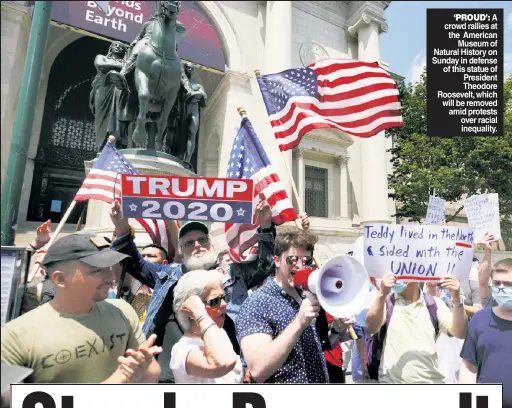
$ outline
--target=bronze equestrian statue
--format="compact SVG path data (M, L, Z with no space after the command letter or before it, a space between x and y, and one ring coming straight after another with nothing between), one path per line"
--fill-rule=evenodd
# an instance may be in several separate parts
M170 112L175 103L181 84L181 60L177 52L178 35L184 33L184 26L176 20L181 6L181 1L157 1L155 15L145 24L141 33L132 44L133 48L131 54L121 72L112 71L108 74L117 77L111 80L126 92L129 88L127 78L134 68L134 80L139 102L138 113L132 137L133 143L141 145L148 139L148 149L161 150L164 133L166 129ZM149 122L154 122L155 126L145 126Z

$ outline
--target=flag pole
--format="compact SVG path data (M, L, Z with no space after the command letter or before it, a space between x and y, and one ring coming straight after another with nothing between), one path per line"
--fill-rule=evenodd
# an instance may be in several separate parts
M293 193L298 205L299 213L303 213L304 211L302 207L302 202L300 198L299 194L294 181L293 175L289 166L283 151L280 150L289 178L291 182ZM246 110L242 107L238 108L239 113L243 118L246 114ZM259 70L254 70L256 77L258 77L261 75ZM296 220L296 223L299 228L302 228L302 225L299 220ZM319 265L316 260L314 261Z
M57 238L77 203L75 200L73 200L62 218L59 223L48 244L47 249L55 242ZM34 276L40 267L35 265L29 275L27 279L30 283ZM108 137L108 142L113 143L116 137L112 135Z
M66 212L59 223L48 244L47 250L54 242L61 231L66 222L74 208L76 204L76 200L73 200ZM34 265L27 279L28 282L31 282L40 267L39 265Z
M281 152L285 166L288 172L289 177L297 204L299 208L299 213L303 213L301 201L297 190L295 184L292 173L288 165L285 156L282 150ZM243 120L247 115L246 109L240 106L236 108ZM351 325L348 330L353 340L357 340L357 337ZM312 257L319 270L321 267L321 263L314 253ZM298 228L303 229L302 223L299 219L295 219L295 223ZM256 77L260 75L259 70L255 70Z

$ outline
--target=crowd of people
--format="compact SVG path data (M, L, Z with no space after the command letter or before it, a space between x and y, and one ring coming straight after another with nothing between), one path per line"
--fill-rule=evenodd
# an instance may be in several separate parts
M119 201L112 203L110 215L115 228L113 240L84 233L75 233L59 239L47 247L52 227L47 222L39 228L31 247L40 270L38 276L27 290L21 316L7 323L2 330L1 359L3 363L27 367L34 371L26 381L40 383L218 383L345 383L345 368L343 361L344 346L352 342L352 379L359 383L504 383L504 408L512 406L512 259L504 259L492 265L491 259L493 236L486 233L483 260L475 259L467 281L460 282L451 275L433 283L404 282L391 273L380 279L369 278L366 304L355 316L333 317L324 312L316 296L295 286L293 277L301 268L314 267L313 255L318 238L310 232L307 214L301 214L302 228L284 228L278 232L273 224L269 204L262 200L257 207L257 259L247 263L232 263L227 251L215 252L207 225L197 221L185 222L177 233L177 251L174 262L168 263L165 248L150 244L139 251L134 241L134 231L126 219L121 218ZM131 277L127 291L114 285L123 271ZM357 333L357 340L352 340L348 333L350 326ZM3 395L3 405L9 406L9 395Z

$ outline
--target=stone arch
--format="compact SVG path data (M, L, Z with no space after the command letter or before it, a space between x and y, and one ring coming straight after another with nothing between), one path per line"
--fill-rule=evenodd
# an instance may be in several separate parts
M242 57L238 39L232 26L223 10L216 1L199 1L196 3L207 16L218 34L222 44L228 68L233 71L243 72Z
M37 152L43 117L45 103L50 72L55 60L60 53L62 51L73 42L85 36L83 35L72 31L57 27L51 25L47 46L39 90L36 105L36 113L32 130L31 140L29 152L29 158L34 158Z
M41 76L37 98L34 119L29 147L27 165L24 178L24 184L27 188L23 188L18 217L18 224L22 225L26 223L28 208L31 192L30 186L32 185L34 173L34 160L37 154L42 126L50 73L54 62L60 52L73 42L83 37L85 35L59 27L50 26Z
M92 159L96 154L93 117L89 107L89 97L91 82L96 73L93 63L85 65L84 61L93 60L98 53L103 53L108 49L109 43L95 38L81 35L66 35L67 31L61 32L59 37L54 31L53 41L49 42L44 65L45 75L42 79L37 101L38 122L34 126L30 149L29 164L26 169L32 173L26 175L27 195L28 208L24 209L25 220L40 222L42 218L57 221L62 209L54 210L53 202L48 201L51 194L65 206L84 179L83 161ZM85 206L78 206L68 221L76 221L85 210Z

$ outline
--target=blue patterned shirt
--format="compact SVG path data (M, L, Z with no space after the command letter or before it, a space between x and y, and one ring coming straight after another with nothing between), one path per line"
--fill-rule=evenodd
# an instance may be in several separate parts
M287 294L271 276L263 286L255 291L243 304L240 310L237 325L237 337L240 342L243 337L258 333L265 333L271 335L273 339L279 336L295 318L299 310L300 306L295 299ZM285 362L280 369L265 381L265 383L328 383L328 374L325 359L320 342L313 323L301 333L300 337Z

